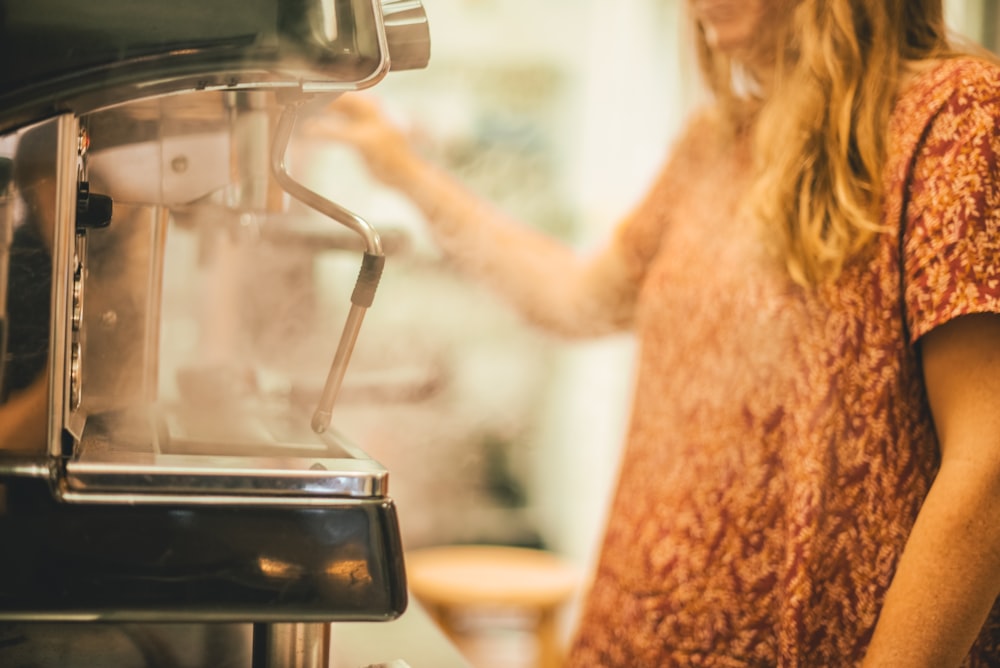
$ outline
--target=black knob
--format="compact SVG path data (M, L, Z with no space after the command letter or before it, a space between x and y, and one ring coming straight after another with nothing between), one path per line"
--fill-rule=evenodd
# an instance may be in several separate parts
M76 219L76 228L79 233L89 229L94 229L107 227L111 223L113 204L111 197L103 195L91 193L89 189L89 181L80 181L78 188Z

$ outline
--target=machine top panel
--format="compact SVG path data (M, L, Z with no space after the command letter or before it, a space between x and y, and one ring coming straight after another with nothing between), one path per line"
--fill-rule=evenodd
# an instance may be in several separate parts
M366 87L381 78L387 68L387 50L378 0L171 0L167 2L136 2L132 0L36 0L0 4L0 61L6 65L0 72L0 133L66 111L80 114L129 100L194 90L287 87L323 90L343 90Z

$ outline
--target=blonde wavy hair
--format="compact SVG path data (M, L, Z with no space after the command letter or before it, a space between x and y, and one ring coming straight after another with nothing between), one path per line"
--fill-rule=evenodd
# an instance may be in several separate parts
M945 25L941 0L770 0L783 5L776 13L784 16L759 41L750 57L767 59L768 80L756 82L764 89L761 101L737 93L733 80L739 64L711 50L699 26L698 49L703 74L737 131L753 131L756 180L747 204L766 226L794 281L807 286L838 275L847 262L869 247L869 242L881 231L880 212L888 120L908 62L954 56Z

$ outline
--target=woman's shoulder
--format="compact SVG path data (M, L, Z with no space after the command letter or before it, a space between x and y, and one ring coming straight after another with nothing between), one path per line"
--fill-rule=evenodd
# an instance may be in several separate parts
M932 115L947 107L955 111L961 111L971 107L996 104L1000 99L1000 62L988 57L962 55L949 58L910 63L909 72L895 110L895 116Z
M1000 161L1000 67L988 59L958 58L943 62L925 74L923 84L924 114L913 119L921 122L919 137L905 161L898 163L896 201L901 203L905 194L904 259L908 325L913 340L958 315L983 311L1000 312L1000 295L993 269L1000 246L1000 220L996 213L1000 184L996 178Z
M891 175L906 167L913 152L961 136L979 132L993 133L1000 117L1000 65L990 59L971 56L958 56L950 58L913 63L891 115L888 128L890 162L887 166Z
M991 55L986 54L982 55L960 55L937 62L931 71L938 70L940 79L953 82L962 87L967 86L992 88L993 92L997 92L997 84L1000 80L1000 60Z
M907 68L911 75L915 85L926 79L926 83L930 85L939 85L943 82L952 81L996 81L1000 76L1000 60L987 53L982 54L960 53L948 57L936 58L908 62Z
M711 103L694 108L688 116L679 135L679 142L689 142L703 146L706 141L726 141L733 131L733 123L719 104Z
M684 165L699 164L715 160L732 145L734 130L722 109L718 105L710 104L693 109L672 142L668 157L667 167L678 164Z

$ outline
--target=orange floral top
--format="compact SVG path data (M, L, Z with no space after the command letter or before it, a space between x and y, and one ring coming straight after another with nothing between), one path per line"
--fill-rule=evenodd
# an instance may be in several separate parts
M670 666L849 666L862 659L901 551L940 459L919 366L919 338L929 330L965 313L1000 312L1000 69L968 58L943 62L921 76L904 92L891 118L883 221L888 229L864 261L855 261L839 278L812 290L799 289L762 245L758 229L740 214L739 200L749 180L748 155L741 142L716 140L708 116L692 122L647 200L618 230L616 244L633 262L641 286L635 319L641 356L629 436L597 572L570 657L571 666L665 667ZM1000 665L1000 614L993 614L967 662L972 666Z

